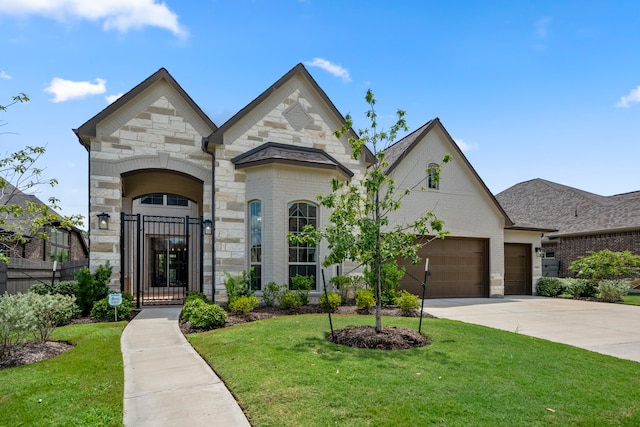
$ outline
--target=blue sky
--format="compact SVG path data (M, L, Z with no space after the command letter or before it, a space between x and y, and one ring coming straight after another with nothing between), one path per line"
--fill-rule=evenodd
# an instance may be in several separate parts
M118 0L0 0L0 104L6 105L16 93L25 92L32 101L0 113L0 144L3 154L32 144L47 145L47 152L39 161L46 177L60 180L54 190L42 188L37 194L42 200L54 195L61 200L64 214L87 213L87 153L71 132L107 106L109 102L164 66L217 125L221 125L300 61L304 64L343 115L353 114L356 129L366 126L364 94L369 87L374 91L382 124L388 126L398 108L406 110L410 131L438 116L494 194L524 180L542 178L603 195L640 190L640 1L439 1L227 0L192 1Z

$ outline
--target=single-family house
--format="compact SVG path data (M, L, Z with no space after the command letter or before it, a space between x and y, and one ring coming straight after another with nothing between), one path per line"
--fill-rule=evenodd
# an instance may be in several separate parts
M44 278L49 282L54 275L56 279L73 279L72 271L88 263L89 250L82 230L76 227L69 229L62 227L58 221L51 222L36 230L32 230L32 218L28 204L45 205L35 195L26 193L5 180L0 191L0 206L14 206L22 208L20 213L11 209L4 212L0 226L0 251L10 259L8 264L0 262L0 295L4 293L26 292L30 285ZM55 273L52 272L54 261L56 266Z
M165 69L159 70L74 131L89 155L90 268L108 261L114 266L111 286L133 293L141 304L180 301L189 290L202 291L214 300L225 299L224 275L254 269L253 287L258 291L269 282L285 284L298 273L316 278L312 294L320 295L322 261L328 249L324 242L315 247L290 243L285 236L308 225L326 226L329 212L316 201L316 194L329 194L331 178L358 181L376 160L368 149L356 160L346 139L355 132L336 139L333 131L344 124L344 118L303 65L299 63L221 126L215 125ZM445 167L436 186L413 192L392 221L405 221L428 208L443 219L452 236L426 246L422 255L430 257L429 296L500 296L511 293L532 293L532 284L542 273L534 248L540 245L540 229L514 225L437 118L388 148L389 171L401 186L428 180L429 167L440 162L444 153L452 153L454 161ZM337 266L325 269L326 280L347 269ZM407 278L401 286L415 292L417 285Z
M591 252L606 249L617 251L627 250L640 255L640 191L608 196L602 196L542 179L534 179L519 183L503 191L496 196L511 218L525 224L553 230L544 233L542 244L544 257L543 261L556 268L545 271L545 275L565 277L573 277L573 273L567 269L572 261Z

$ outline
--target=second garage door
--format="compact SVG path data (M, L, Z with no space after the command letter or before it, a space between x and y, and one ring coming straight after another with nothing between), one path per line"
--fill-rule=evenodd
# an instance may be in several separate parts
M426 294L428 298L471 297L489 297L489 239L480 239L448 237L443 240L435 240L423 247L419 253L422 261L417 265L412 265L407 261L401 260L400 265L405 267L407 273L400 283L400 289L404 289L416 295L422 295L421 282L424 276L424 258L428 256L430 275L427 281Z

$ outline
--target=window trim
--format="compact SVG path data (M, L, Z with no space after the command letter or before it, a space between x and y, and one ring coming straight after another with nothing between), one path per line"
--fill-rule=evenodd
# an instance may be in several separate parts
M263 264L262 260L263 254L263 241L264 221L263 216L262 201L258 199L248 201L248 222L247 226L248 238L248 258L250 272L253 267L253 273L250 278L252 291L262 290L262 270ZM255 231L259 232L256 255L257 260L254 261L253 245L254 243L254 232ZM258 226L254 231L254 213L253 208L254 206L258 206L259 212L255 215ZM258 270L256 274L256 267L258 267Z
M291 289L292 283L292 268L301 267L312 268L314 272L314 279L311 292L317 291L318 287L319 245L313 246L305 246L293 244L287 240L287 252L286 256L287 262L287 276L289 289ZM319 220L320 206L308 200L294 200L287 203L287 214L286 216L287 224L286 228L287 234L301 231L298 223L297 230L292 230L291 225L292 218L301 218L291 216L290 211L294 205L305 204L307 208L306 224L314 225L315 227L319 227ZM313 261L291 261L292 250L298 251L302 248L312 249L313 253ZM315 217L308 216L308 209L311 205L315 210ZM309 258L310 252L307 252L305 257ZM313 222L308 219L313 218ZM299 258L299 253L296 254Z
M441 177L439 175L437 183L435 180L435 170L441 166L435 162L429 162L427 165L427 188L431 190L440 190L440 185Z

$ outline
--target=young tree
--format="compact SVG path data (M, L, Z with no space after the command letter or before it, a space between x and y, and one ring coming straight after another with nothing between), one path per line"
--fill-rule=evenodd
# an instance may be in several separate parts
M47 239L48 235L45 226L52 225L62 228L69 229L74 226L82 225L82 215L62 216L54 211L60 209L58 199L54 197L49 198L48 203L42 203L32 196L26 195L25 192L33 192L38 186L45 185L56 186L57 179L44 180L42 176L43 170L35 166L36 161L45 153L45 147L37 146L28 146L24 148L0 157L0 231L2 236L0 240L0 261L8 262L10 257L20 256L20 251L16 250L31 237ZM8 107L17 103L29 102L29 98L22 93L13 97L12 102L4 106L0 104L0 111L6 111Z
M378 129L377 116L375 109L376 100L372 91L368 89L365 99L369 107L366 116L370 121L369 128L359 131L361 137L348 139L354 160L361 155L365 146L371 147L377 162L366 171L362 180L354 184L334 178L331 183L332 189L331 194L318 196L319 203L331 211L329 219L330 225L324 228L305 227L302 233L288 236L292 242L317 244L324 238L328 242L329 252L323 262L324 267L349 260L368 267L375 275L374 291L376 302L376 332L382 332L381 315L381 271L384 265L397 264L397 258L409 259L414 263L419 262L418 251L425 243L416 243L416 236L430 235L434 238L443 238L449 233L443 229L443 222L431 211L427 211L411 222L391 227L389 217L391 213L400 209L402 199L410 194L411 190L397 191L395 181L386 174L387 163L384 149L392 143L400 131L407 131L404 111L398 109L396 122L387 132ZM352 126L351 116L347 115L343 126L334 133L338 139L349 133ZM450 161L450 156L446 155L443 160L443 164ZM418 188L424 180L420 180L411 189ZM436 178L440 175L437 169Z

